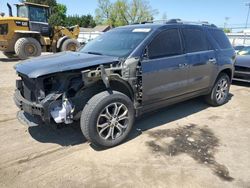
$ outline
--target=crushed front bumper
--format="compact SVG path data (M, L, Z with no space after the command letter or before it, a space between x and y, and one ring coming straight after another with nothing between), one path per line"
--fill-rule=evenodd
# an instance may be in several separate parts
M51 117L49 111L49 105L45 103L44 105L35 103L36 102L31 102L26 99L23 97L18 89L16 89L14 95L14 101L17 107L21 110L22 110L27 113L33 116L39 116L39 117L42 121L46 123L50 123Z
M44 122L49 124L53 122L50 120L54 119L55 124L56 123L62 123L69 124L73 122L73 115L74 109L70 102L66 99L63 101L59 99L58 101L58 98L62 95L60 94L54 94L48 95L45 99L40 102L42 103L31 102L23 97L20 91L21 90L16 89L14 96L14 101L17 107L21 110L30 115L40 119Z
M17 91L16 89L14 96L14 101L17 107L26 112L29 114L43 116L44 114L44 107L42 105L34 103L29 101L24 98L23 97L18 89Z

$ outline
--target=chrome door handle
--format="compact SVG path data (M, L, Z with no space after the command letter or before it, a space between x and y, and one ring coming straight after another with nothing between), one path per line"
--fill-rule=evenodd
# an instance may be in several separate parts
M182 64L179 64L179 66L178 64L179 68L183 68L188 66L188 64L186 63Z
M211 58L207 61L210 63L216 64L217 62L216 58Z

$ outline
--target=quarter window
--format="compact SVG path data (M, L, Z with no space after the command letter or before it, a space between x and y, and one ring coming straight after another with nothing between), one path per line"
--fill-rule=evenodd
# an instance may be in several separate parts
M209 31L212 36L216 41L221 49L225 49L232 48L231 44L228 38L222 30L220 30L210 29Z
M179 33L178 29L172 29L164 31L154 38L150 45L149 44L148 53L150 59L165 57L177 55L180 55L182 52L181 42L180 40Z
M185 48L186 53L190 53L195 52L204 51L208 50L208 46L206 37L203 31L198 29L183 29L182 31L184 40Z

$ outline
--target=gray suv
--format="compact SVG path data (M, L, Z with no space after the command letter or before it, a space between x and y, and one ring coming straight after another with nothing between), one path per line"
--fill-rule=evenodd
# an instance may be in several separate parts
M206 23L186 23L179 20L172 20L163 24L136 24L113 29L90 42L78 52L64 52L48 56L40 57L27 60L15 66L16 72L20 78L16 82L16 88L14 99L17 106L25 113L40 119L47 124L70 124L80 119L80 125L83 134L92 144L107 147L111 147L121 143L128 135L133 125L135 118L143 113L158 109L175 103L199 96L203 96L208 103L213 106L219 106L225 104L228 99L229 90L234 70L235 52L224 32L214 25Z

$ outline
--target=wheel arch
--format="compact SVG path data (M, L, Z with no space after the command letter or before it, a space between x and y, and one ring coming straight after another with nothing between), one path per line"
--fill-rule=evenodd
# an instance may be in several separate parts
M217 77L218 79L218 76L222 74L223 73L227 74L229 77L231 81L233 77L233 70L229 68L224 68L226 69L222 69L219 73Z
M84 107L89 100L94 96L101 92L106 91L117 91L122 93L129 97L131 100L133 104L134 102L134 97L132 88L131 88L127 82L120 79L111 79L110 82L110 88L106 88L105 85L102 80L99 80L94 83L90 86L85 88L83 88L75 95L80 95L83 97L79 97L83 100L79 101L80 100L75 101L82 107L79 106L77 114L74 117L75 121L76 120L80 118L81 112Z
M57 46L56 44L57 49L60 49L64 41L70 38L71 37L65 36L62 37L58 39L60 40L57 41Z
M25 31L20 32L22 31L16 31L14 37L16 42L19 38L28 38L28 37L36 39L41 45L41 39L40 41L41 37L41 34L39 32Z
M90 93L94 95L106 90L117 91L118 91L126 95L133 101L134 98L133 91L129 84L125 81L120 79L114 78L113 78L109 81L110 83L110 88L106 88L105 85L102 80L99 80L96 82L90 87L85 89L85 91L94 91Z

